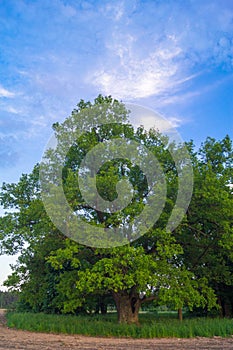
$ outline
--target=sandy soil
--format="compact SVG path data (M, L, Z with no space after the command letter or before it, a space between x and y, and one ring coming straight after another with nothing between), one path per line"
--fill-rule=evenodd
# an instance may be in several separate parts
M154 349L159 350L174 350L178 349L195 350L203 349L210 350L214 349L219 350L226 349L233 350L233 336L230 338L223 338L219 337L209 338L177 339L174 338L157 339L139 339L135 340L129 339L106 338L88 337L76 335L72 336L68 335L37 333L17 330L7 328L4 316L4 312L0 310L0 350L8 350L12 349L25 350L49 350L72 349L95 350L111 350L115 349L122 350L150 350Z

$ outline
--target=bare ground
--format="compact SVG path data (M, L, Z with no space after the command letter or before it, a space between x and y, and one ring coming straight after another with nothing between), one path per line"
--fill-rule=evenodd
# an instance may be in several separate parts
M115 349L122 350L150 350L154 349L159 350L174 350L178 349L195 350L204 349L209 350L216 349L220 350L224 349L233 350L233 336L230 338L215 337L211 338L194 338L190 339L168 338L141 339L115 338L87 337L85 336L39 333L10 329L6 325L6 321L4 316L4 312L0 310L0 350L8 350L12 349L25 350L53 350L72 349L95 350L111 350Z

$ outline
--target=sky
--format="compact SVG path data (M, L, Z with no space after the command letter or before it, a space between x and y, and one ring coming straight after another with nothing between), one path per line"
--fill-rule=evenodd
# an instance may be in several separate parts
M0 0L0 187L3 182L17 182L22 173L29 173L35 164L40 161L47 142L52 132L51 125L55 122L61 122L68 117L80 99L92 100L99 94L110 95L122 101L138 104L158 112L172 123L185 141L192 139L198 147L208 136L221 140L227 133L233 138L233 0L123 0L116 1L96 0L16 0ZM9 258L3 256L0 260L0 285L9 272Z

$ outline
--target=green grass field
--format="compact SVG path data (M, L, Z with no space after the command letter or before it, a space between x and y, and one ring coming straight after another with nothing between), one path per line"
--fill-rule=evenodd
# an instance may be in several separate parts
M54 315L27 313L18 313L12 312L7 315L8 326L32 331L58 333L77 334L92 336L145 338L164 337L172 337L187 338L199 336L204 337L220 336L225 337L233 335L233 319L207 318L201 318L185 319L181 322L173 317L161 317L152 313L144 313L140 315L140 326L132 325L121 325L117 323L116 314L108 314L105 316L100 315L80 316Z

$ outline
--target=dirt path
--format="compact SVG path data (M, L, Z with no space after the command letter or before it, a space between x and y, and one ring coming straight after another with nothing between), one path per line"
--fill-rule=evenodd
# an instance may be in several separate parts
M233 350L233 338L219 338L221 337L207 338L179 339L172 338L158 339L138 339L134 340L130 339L104 338L88 337L76 335L72 336L68 335L38 333L11 329L7 328L3 312L0 311L0 350L8 350L12 349L25 350L54 350L71 349L94 350L111 350L115 349L122 350L150 350L154 349L159 350L174 350L178 349L195 350L203 349L208 350L217 349L215 350L229 349Z

